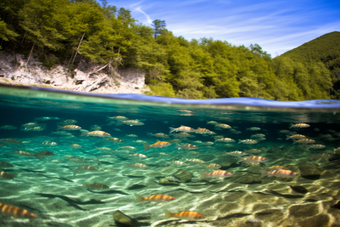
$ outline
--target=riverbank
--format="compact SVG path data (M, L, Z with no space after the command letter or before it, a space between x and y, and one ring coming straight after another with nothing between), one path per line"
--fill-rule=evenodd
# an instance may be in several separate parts
M24 55L20 54L11 54L4 51L0 51L0 84L7 84L19 86L28 86L47 87L67 90L87 92L112 94L117 93L142 94L151 90L149 88L145 83L145 73L137 69L112 69L110 76L102 65L92 63L88 63L81 60L74 70L70 70L66 65L56 64L50 68L48 68L39 61L36 56L32 56L28 64L26 64L26 59Z

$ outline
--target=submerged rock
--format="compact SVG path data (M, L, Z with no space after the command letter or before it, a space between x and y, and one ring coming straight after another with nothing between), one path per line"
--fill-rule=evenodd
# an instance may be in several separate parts
M313 216L319 213L319 205L315 203L310 203L312 204L304 204L294 205L289 208L289 216L291 217L300 218L298 219L303 218Z
M169 181L169 180L165 178L161 178L160 180L159 178L159 184L166 185L179 185L179 183L174 181Z
M303 164L299 166L300 173L302 177L309 178L316 178L320 177L321 173L319 169L318 170L318 165L312 164Z
M301 193L307 193L308 191L309 190L304 187L299 185L290 185L291 188L295 191Z
M174 174L172 175L177 178L177 180L178 178L180 183L190 182L193 176L189 171L185 170L179 170Z
M116 222L123 225L124 226L129 226L133 227L138 226L138 221L126 215L120 211L118 210L117 210L113 213L113 217Z

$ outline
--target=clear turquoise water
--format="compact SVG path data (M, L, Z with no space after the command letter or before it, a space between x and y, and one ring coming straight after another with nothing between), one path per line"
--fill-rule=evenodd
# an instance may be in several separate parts
M314 226L307 223L323 223L317 226L339 226L339 210L335 205L339 198L339 163L333 149L340 147L339 102L330 100L296 103L284 103L255 99L234 99L196 101L157 98L150 103L151 96L121 96L119 100L111 97L87 96L75 93L68 94L45 90L0 87L0 140L0 161L10 163L14 167L1 167L3 171L11 175L13 179L0 178L0 202L24 209L38 216L34 219L26 219L2 212L0 226L116 226L112 216L114 211L119 210L137 220L140 226ZM121 139L124 143L111 143L101 137L81 136L80 130L68 131L69 135L58 135L58 127L67 119L76 120L73 124L90 131L95 124L113 137ZM191 137L179 142L172 142L179 133L169 133L169 127L177 128L182 125L196 129L205 128L213 131L215 135L202 135L190 132ZM242 159L253 155L268 158L266 162L257 165L237 162L240 158L227 154L234 151L246 152L251 149L260 149L258 153L246 154ZM279 165L300 174L295 178L279 177L261 177L261 171L269 172L267 167ZM173 175L180 170L186 170L193 176L190 181L173 185L160 184L160 179ZM212 163L223 165L220 169L234 174L227 178L200 178L200 172L210 173L205 167ZM172 218L166 220L164 210L176 213L183 211L196 211L206 218L192 220ZM285 138L288 134L301 134L326 147L314 150L310 145L295 143ZM157 194L169 195L177 199L165 202L145 201L136 204L136 194L146 197ZM136 140L142 140L151 145L159 140L171 142L170 146L144 151L144 145ZM42 151L50 151L56 155L40 158L18 155L13 151L25 151L33 154ZM124 116L129 119L142 121L145 125L131 126L107 117ZM239 140L254 138L257 133L265 134L264 139L253 145L238 143ZM107 185L110 189L95 189L82 186L94 182ZM85 165L93 166L98 170L73 173L75 169ZM187 143L197 146L196 153L176 147ZM230 125L233 129L217 129L209 120ZM308 176L301 172L305 163L317 172ZM215 142L215 136L231 138L237 141L232 143ZM295 185L303 186L309 191L304 193L291 189ZM291 124L308 123L308 128L290 128ZM133 163L144 163L148 168L132 168ZM34 121L38 130L23 125ZM157 138L154 133L165 133L169 138ZM147 158L134 158L133 153L143 153ZM5 138L12 138L24 144L10 143ZM174 165L173 161L181 161L187 164L182 166ZM196 158L206 163L196 163L187 160ZM56 142L55 146L44 145L46 141ZM82 148L76 149L69 146L76 143ZM259 131L251 131L250 127L259 127ZM55 117L56 119L45 120L41 117ZM122 146L134 146L133 151ZM17 128L10 130L7 124ZM158 153L165 152L167 157Z

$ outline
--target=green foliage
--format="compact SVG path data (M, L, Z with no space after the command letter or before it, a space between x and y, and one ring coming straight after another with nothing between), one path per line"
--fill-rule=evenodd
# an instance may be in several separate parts
M215 40L207 38L195 39L189 41L180 36L176 37L166 29L166 24L164 20L154 20L151 27L142 24L132 18L130 10L108 5L107 0L96 1L92 0L1 0L0 4L0 39L2 47L19 51L28 55L34 46L41 56L39 60L47 67L52 67L59 59L67 64L70 70L76 68L80 59L105 65L109 64L113 67L136 68L144 71L146 75L146 82L154 95L197 99L212 98L241 97L254 97L281 100L297 100L331 98L340 98L340 39L339 32L330 33L305 44L274 59L257 44L252 44L248 47L242 46L234 46L225 41ZM48 56L57 56L53 58Z

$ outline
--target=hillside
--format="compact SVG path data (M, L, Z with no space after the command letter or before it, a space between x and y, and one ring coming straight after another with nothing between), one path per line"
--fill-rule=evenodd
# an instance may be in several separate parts
M304 44L283 54L278 57L288 57L292 60L301 62L305 64L312 64L318 62L322 62L329 71L330 71L333 85L333 90L332 94L333 98L340 99L340 36L340 32L336 31L334 32L328 33Z

